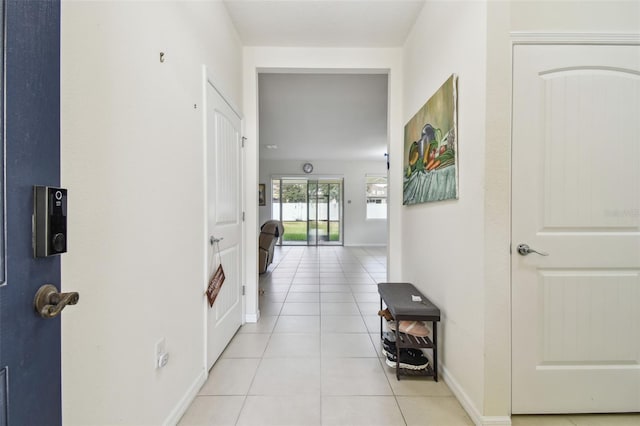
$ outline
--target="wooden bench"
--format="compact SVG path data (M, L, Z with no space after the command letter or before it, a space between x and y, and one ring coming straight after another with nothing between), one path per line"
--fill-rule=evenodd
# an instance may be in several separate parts
M388 307L398 326L400 321L431 321L431 337L418 337L400 332L399 326L395 327L396 347L396 376L399 381L401 375L408 375L433 376L436 383L438 379L437 324L440 320L440 310L411 283L378 283L378 290L380 297L380 308L383 309L383 302ZM400 348L425 348L432 349L433 355L433 362L427 369L420 371L404 369L400 368ZM381 341L383 337L383 318L380 317L380 327ZM411 296L419 296L422 301L413 301Z

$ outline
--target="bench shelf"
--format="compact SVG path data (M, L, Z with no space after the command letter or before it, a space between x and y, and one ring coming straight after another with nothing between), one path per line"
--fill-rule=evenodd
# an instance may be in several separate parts
M433 376L434 380L438 381L437 327L440 318L440 310L411 283L378 283L378 290L380 297L380 305L381 311L385 304L396 321L395 335L396 339L396 376L399 381L401 375L410 376ZM400 368L400 348L432 349L433 361L425 370L413 370ZM419 337L403 333L398 330L400 321L417 321L431 322L431 337ZM383 318L380 317L380 335L382 340L383 332ZM411 296L420 296L421 301L413 301Z

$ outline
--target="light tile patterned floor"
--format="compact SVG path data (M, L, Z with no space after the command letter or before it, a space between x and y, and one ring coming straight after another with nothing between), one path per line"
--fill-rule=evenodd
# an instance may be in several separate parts
M210 377L181 421L180 425L291 425L295 426L318 425L372 425L443 424L428 422L422 415L425 407L430 407L432 419L446 420L450 426L473 424L443 381L436 383L429 378L404 378L399 383L380 355L377 282L385 280L386 248L318 247L285 247L277 249L276 258L268 273L260 277L260 288L265 292L260 297L261 318L257 324L247 324L240 329L210 373Z
M380 354L378 309L379 301L375 284L385 280L386 248L322 247L277 247L276 258L268 273L260 276L260 288L265 292L260 298L261 319L257 324L246 324L238 332L211 371L209 378L180 422L181 426L201 425L298 426L326 425L372 426L419 425L456 426L473 424L443 380L435 384L431 378L404 378L399 382ZM631 415L513 416L512 421L514 426L640 426L640 417Z

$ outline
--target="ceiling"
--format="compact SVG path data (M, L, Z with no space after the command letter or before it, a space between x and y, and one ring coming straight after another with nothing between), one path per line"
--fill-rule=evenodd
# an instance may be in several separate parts
M298 74L292 73L262 73L259 78L259 119L260 159L284 159L305 161L339 159L358 159L383 160L387 144L387 74ZM402 47L424 5L424 0L223 0L244 46L307 47L350 47L371 48ZM278 149L267 149L266 145L276 145Z
M223 0L244 46L367 47L397 47L402 46L424 4L424 0Z
M320 160L355 159L384 161L387 143L387 74L307 74L261 73L258 80L260 159L299 160L303 161ZM276 149L267 147L277 145Z

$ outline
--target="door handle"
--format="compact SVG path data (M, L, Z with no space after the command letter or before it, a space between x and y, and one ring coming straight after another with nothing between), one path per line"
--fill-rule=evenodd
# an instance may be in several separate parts
M45 284L38 289L34 299L34 307L41 317L46 318L53 318L59 315L67 305L74 305L78 303L79 299L79 292L59 293L55 285L49 284Z
M528 245L526 244L520 244L517 246L517 250L520 255L525 256L531 253L535 253L538 254L542 256L548 256L549 254L544 252L540 252L533 249Z

